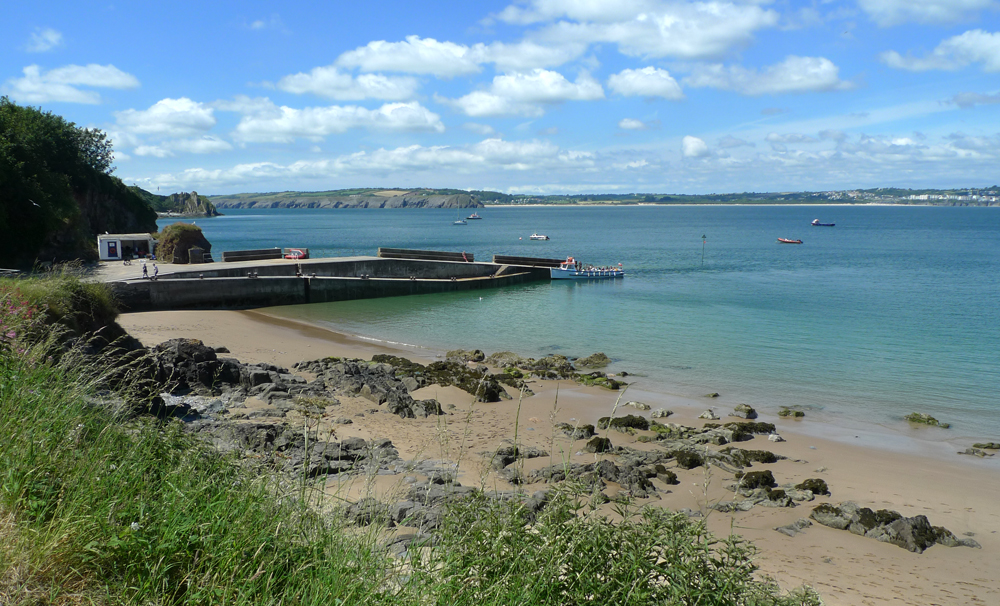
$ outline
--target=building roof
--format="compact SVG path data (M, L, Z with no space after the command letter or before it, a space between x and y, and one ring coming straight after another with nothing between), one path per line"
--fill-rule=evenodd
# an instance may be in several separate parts
M119 240L155 240L151 233L134 233L130 234L102 234L98 235L98 240L114 239Z

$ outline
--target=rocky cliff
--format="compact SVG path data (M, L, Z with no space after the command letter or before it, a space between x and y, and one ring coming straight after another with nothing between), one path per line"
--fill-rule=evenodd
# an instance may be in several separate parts
M170 209L165 212L187 216L217 216L220 214L213 203L207 197L199 195L193 191L189 193L175 193L167 196L164 205Z
M324 194L289 192L278 194L241 194L237 196L224 196L212 197L212 202L219 208L246 208L250 209L269 208L453 208L479 208L483 206L478 197L467 193L430 193L422 191L385 191L381 192L339 195L335 192Z

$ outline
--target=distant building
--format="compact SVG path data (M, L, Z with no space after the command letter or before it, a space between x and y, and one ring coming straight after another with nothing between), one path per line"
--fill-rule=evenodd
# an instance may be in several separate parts
M127 258L140 258L155 253L156 240L148 233L137 233L133 234L107 234L99 235L97 239L100 261L120 260Z

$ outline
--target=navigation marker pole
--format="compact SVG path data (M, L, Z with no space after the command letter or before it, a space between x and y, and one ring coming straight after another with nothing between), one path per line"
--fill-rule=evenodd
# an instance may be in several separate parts
M702 261L702 267L704 264L705 244L707 240L705 235L702 236L703 240L703 244Z

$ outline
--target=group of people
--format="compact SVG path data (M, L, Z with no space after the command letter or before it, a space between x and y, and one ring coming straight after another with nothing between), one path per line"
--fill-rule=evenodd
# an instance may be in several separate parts
M153 271L152 275L150 275L145 258L142 262L142 278L156 280L158 276L158 268L154 262L153 264Z

